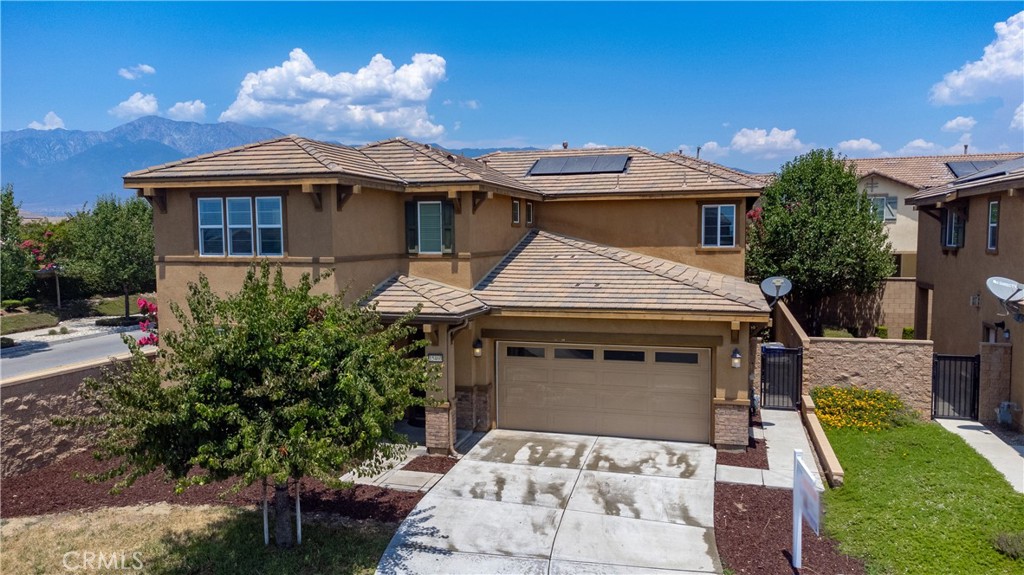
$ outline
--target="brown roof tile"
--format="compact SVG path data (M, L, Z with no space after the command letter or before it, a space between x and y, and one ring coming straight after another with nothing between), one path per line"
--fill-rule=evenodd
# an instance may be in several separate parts
M917 189L922 189L941 185L953 180L955 176L945 164L949 162L969 161L1006 160L1020 156L1021 152L1013 153L952 155L880 158L852 159L847 160L853 164L859 177L863 177L873 174L879 174Z
M767 314L770 310L758 287L739 278L716 273L682 264L580 240L536 229L526 236L471 292L490 307L501 308L678 312L707 312Z
M486 312L488 307L468 291L441 283L408 275L396 274L379 284L369 297L368 303L376 305L378 312L387 317L393 317L405 315L418 305L422 306L419 317L426 319L449 319L456 320Z
M955 192L961 195L970 194L976 188L984 186L989 187L995 184L1008 183L1024 179L1024 156L1018 156L992 167L941 185L920 190L907 198L906 203L913 205L927 205L942 201L946 195Z

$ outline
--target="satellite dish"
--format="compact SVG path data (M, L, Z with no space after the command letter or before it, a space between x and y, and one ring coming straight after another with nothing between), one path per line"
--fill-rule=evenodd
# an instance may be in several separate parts
M1004 303L1024 301L1024 284L1019 283L1014 280L1002 277L991 277L986 280L986 286L993 295Z
M792 282L787 278L780 276L772 276L762 281L760 285L761 291L772 300L769 307L773 307L775 302L780 298L788 294L792 289Z

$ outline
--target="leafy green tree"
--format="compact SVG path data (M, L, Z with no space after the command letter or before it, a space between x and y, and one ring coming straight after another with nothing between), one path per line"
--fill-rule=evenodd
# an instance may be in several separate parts
M816 149L785 164L773 182L765 188L759 205L748 213L748 238L746 272L749 279L757 281L777 274L791 278L794 286L794 297L804 300L811 314L811 332L816 335L821 334L820 317L822 300L828 295L849 291L862 294L874 291L884 278L896 272L890 242L866 195L858 190L855 169L830 150Z
M68 232L74 245L74 253L67 265L70 272L82 278L95 291L105 293L122 293L124 297L125 318L131 315L129 297L132 292L152 289L155 284L154 245L151 208L145 200L137 197L122 201L112 196L99 197L91 212L80 212L74 216L75 223Z
M7 184L0 195L0 298L5 299L18 299L27 296L32 286L33 277L29 268L30 263L28 254L21 247L21 219L14 198L13 185Z
M103 415L62 421L97 428L102 434L96 455L119 463L91 480L120 479L114 489L121 489L162 466L179 490L198 484L234 478L236 489L269 479L275 485L275 541L280 547L293 544L288 484L309 476L336 487L345 472L379 473L388 459L404 454L406 440L392 426L410 406L421 402L412 391L430 389L438 374L436 367L410 353L426 344L425 340L408 343L414 330L406 324L412 315L385 327L375 309L345 303L342 296L312 294L320 278L305 276L293 287L286 286L279 266L272 276L268 264L250 269L239 292L225 297L215 295L205 277L188 287L187 312L173 302L170 307L182 328L161 335L162 352L156 362L148 362L135 342L129 341L133 356L130 365L108 371L102 379L86 381L84 395L103 409Z

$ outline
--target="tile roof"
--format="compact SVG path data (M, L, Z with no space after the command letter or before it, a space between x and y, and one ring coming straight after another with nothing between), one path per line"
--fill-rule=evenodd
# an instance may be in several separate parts
M739 278L712 272L691 266L580 240L544 231L533 230L471 292L490 307L505 309L609 310L634 311L768 314L770 310L758 287Z
M422 144L402 138L394 138L361 146L360 151L402 178L411 185L462 183L485 183L525 192L539 193L531 187L477 160L455 154L428 144Z
M543 150L496 152L482 156L477 159L541 192L555 197L625 195L697 194L703 192L736 191L759 192L765 185L761 179L722 166L676 154L659 154L637 147L620 147L616 148ZM631 159L624 173L611 173L529 176L528 172L538 159L570 156L613 155L626 154Z
M343 175L364 177L398 183L403 183L399 177L358 150L348 146L311 140L293 135L283 137L210 153L136 171L126 174L125 180L163 179L167 178L182 179L191 178L198 179L240 177Z
M1006 160L1021 156L1021 152L1015 153L952 155L883 158L849 159L849 162L854 164L858 176L862 177L875 173L897 181L919 190L944 184L956 178L945 164L949 162L1000 160Z
M401 274L395 274L377 286L368 299L368 303L376 305L376 310L386 317L396 317L403 316L418 305L422 306L419 317L425 319L446 319L457 320L483 313L489 309L485 304L466 290L434 281Z
M971 174L941 185L921 190L907 198L906 203L914 205L929 204L942 201L945 196L953 192L960 192L969 195L973 188L983 186L1024 179L1024 156L1019 156L987 169Z

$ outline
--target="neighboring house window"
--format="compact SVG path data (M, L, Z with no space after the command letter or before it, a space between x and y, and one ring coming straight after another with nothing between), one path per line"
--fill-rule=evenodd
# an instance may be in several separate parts
M520 200L513 200L512 205L512 224L520 224Z
M989 202L987 237L987 249L994 252L998 246L999 209L999 200Z
M964 218L958 213L949 209L944 209L942 243L945 248L956 248L963 247L964 243Z
M532 225L534 221L534 206L533 202L528 201L526 204L526 222L528 225Z
M407 249L408 253L429 254L448 254L453 252L454 238L454 204L449 201L432 201L406 202L406 235Z
M736 207L732 205L703 205L702 210L702 247L735 247L735 215Z
M198 198L199 242L200 256L283 256L283 230L282 201L280 197L255 197L255 215L253 211L253 198L246 197ZM256 239L254 243L254 230Z
M897 217L898 198L895 196L874 196L869 198L871 202L873 211L877 219L886 222L891 222L896 221Z

